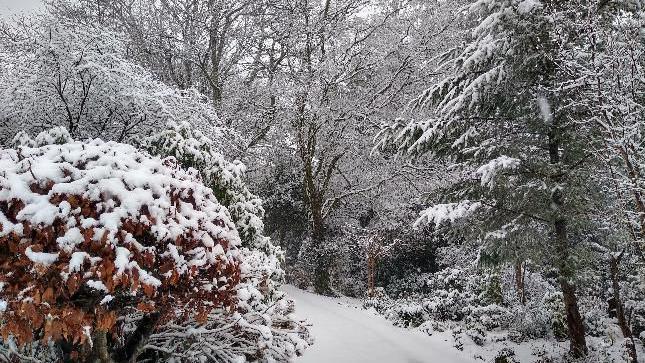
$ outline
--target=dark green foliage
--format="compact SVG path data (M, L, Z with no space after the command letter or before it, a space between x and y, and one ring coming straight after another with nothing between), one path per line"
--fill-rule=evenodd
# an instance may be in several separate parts
M492 304L503 305L503 300L502 289L500 276L497 274L491 274L486 276L484 280L484 285L482 288L483 290L480 296L481 301L485 304Z

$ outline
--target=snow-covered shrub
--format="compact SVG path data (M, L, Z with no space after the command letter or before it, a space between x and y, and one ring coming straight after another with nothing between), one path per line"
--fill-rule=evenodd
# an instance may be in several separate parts
M404 293L398 290L402 297L391 299L386 295L368 300L365 307L372 307L399 326L416 327L427 321L436 321L440 322L453 321L464 321L474 326L495 328L506 324L508 314L503 308L495 305L482 305L479 296L481 292L481 279L475 275L466 273L465 270L448 268L434 273L421 274L407 281L407 286ZM470 313L473 317L469 318Z
M632 327L634 336L639 336L645 346L645 301L629 301L630 308L632 308L633 316Z
M0 339L0 362L11 362L15 361L22 362L56 363L60 362L60 352L57 346L51 342L48 344L42 344L42 342L36 342L28 343L21 347L19 347L13 337L7 337L4 342Z
M361 298L368 295L369 268L368 267L368 249L365 243L365 238L361 235L356 234L355 231L345 226L326 238L326 243L325 251L332 256L330 269L331 281L334 290L338 291L342 295ZM375 268L379 265L376 259ZM315 252L315 248L310 252Z
M267 297L265 292L258 290L255 285L247 281L240 284L237 291L238 303L236 310L233 314L209 314L205 323L201 324L193 320L176 323L166 324L151 336L147 344L149 350L155 351L162 357L170 357L182 361L204 361L245 362L266 361L287 362L302 354L312 342L307 328L293 317L294 303L283 293L275 290L273 296Z
M413 300L406 300L404 301L397 301L395 305L388 309L385 316L399 326L408 327L415 327L419 326L427 319L427 315L422 304Z
M169 123L167 128L147 138L140 143L151 154L163 157L174 157L184 167L197 169L204 183L211 187L218 199L229 211L233 222L240 235L242 242L241 252L244 261L241 267L241 281L238 289L240 322L247 322L240 331L247 331L254 339L247 338L247 348L238 347L239 351L246 349L255 350L280 361L288 359L300 354L309 343L307 330L298 323L288 311L280 307L287 303L287 297L277 288L284 278L284 272L282 268L283 252L278 246L274 246L269 238L264 235L262 200L250 191L244 179L246 166L238 161L230 162L219 152L216 143L187 122L177 124ZM214 332L218 330L219 321L215 318L212 324ZM204 345L196 343L190 348L193 352ZM209 336L209 339L218 340L217 336ZM186 326L187 331L191 331L190 326Z
M483 326L482 324L475 324L468 326L468 327L465 332L465 333L475 344L480 346L484 345L484 344L486 340L486 330Z
M543 298L547 293L550 294L556 291L554 287L546 280L541 273L535 272L525 272L524 289L525 302L523 305L520 300L517 289L514 269L508 268L501 272L504 307L508 309L511 316L511 320L508 325L509 332L508 336L510 340L517 342L540 338L544 338L551 335L551 321L552 317L551 313L544 304L545 302Z
M405 297L420 294L427 291L423 290L421 285L420 287L419 281L423 281L422 276L425 276L425 274L414 273L410 273L406 275L393 281L386 285L385 289L388 295L394 298Z
M501 278L499 274L485 274L482 280L483 286L483 290L479 296L480 300L485 304L494 304L498 305L503 303L502 285Z
M95 178L87 183L87 197L107 201L104 206L96 201L93 205L103 212L91 219L83 217L87 207L60 209L75 218L79 212L81 218L73 220L83 228L100 228L105 221L117 232L96 235L89 244L90 251L107 236L106 245L123 240L132 253L131 260L140 255L136 247L162 254L154 260L161 262L169 259L182 266L181 270L196 279L208 263L190 263L189 254L194 254L192 261L208 260L208 253L201 253L199 248L191 248L182 238L172 239L183 230L176 227L163 229L163 218L146 217L147 213L163 213L168 218L185 224L185 233L198 234L203 244L212 244L215 252L225 251L229 263L215 255L214 268L232 272L233 284L227 284L221 276L210 284L221 287L206 293L193 289L199 295L182 304L182 292L193 285L186 283L171 296L165 287L167 262L147 274L139 272L148 264L149 254L143 253L144 261L132 260L126 263L126 270L117 281L129 281L132 287L124 293L107 293L101 288L111 289L112 285L99 279L88 284L80 281L80 290L102 295L87 301L94 302L98 310L115 306L123 308L113 328L120 334L112 349L117 350L155 311L150 303L127 305L121 299L148 298L149 291L144 282L158 277L163 292L154 290L154 297L166 298L160 308L172 306L170 313L161 315L140 354L140 359L236 362L266 360L288 361L301 354L311 342L307 329L293 318L293 303L277 287L271 278L282 274L277 256L241 246L235 224L225 206L220 205L211 189L203 186L197 170L180 168L175 158L158 159L138 151L131 146L94 140L85 143L73 142L65 144L55 135L68 135L64 129L45 131L32 140L26 133L17 137L18 150L5 150L3 155L23 167L22 176L28 179L52 166L52 171L42 177L59 176L60 183L51 185L52 190L64 189L68 183L81 188L80 177ZM0 357L34 358L43 361L60 361L62 352L57 346L28 343L21 348L17 343L17 337L12 334L0 342ZM77 266L89 270L84 277L96 274L111 282L110 275L99 273L99 267L124 255L102 260L90 255L78 264L76 259L73 264L75 273L67 278L75 278ZM210 202L220 211L210 211L215 223L221 231L216 237L209 237L211 229L200 230L200 222L191 222L201 215L198 208L208 208ZM161 193L172 188L171 177L179 178L183 188L165 199ZM226 294L224 304L217 305L217 300L209 299L209 294L217 296ZM67 254L61 251L53 266L63 265ZM152 236L160 236L168 245L154 246ZM112 174L124 176L122 181L109 182ZM143 213L140 225L133 222L139 210ZM91 330L82 329L88 341L93 338ZM6 300L0 290L0 305L5 308ZM81 233L81 247L86 245L85 233ZM6 218L2 226L10 222L18 229L16 222ZM208 287L208 279L196 280ZM124 207L135 208L127 213L122 213ZM148 208L151 194L155 205ZM48 145L33 149L27 145ZM145 288L134 290L136 282ZM48 156L54 157L54 161L45 162ZM75 170L72 158L79 161ZM67 174L65 167L73 171L71 176ZM64 166L56 170L56 162ZM43 164L33 163L35 157ZM135 230L128 233L133 223ZM169 279L178 279L171 273ZM73 302L78 297L71 294ZM52 183L45 181L46 188Z
M631 276L626 282L623 292L625 299L625 309L631 313L631 327L635 337L641 336L644 344L645 344L645 280L636 276Z
M585 324L585 331L589 336L598 337L603 337L607 335L608 331L613 324L613 320L609 317L605 308L607 303L597 298L593 299L587 298L585 302L584 320Z
M244 246L267 251L273 248L268 238L263 236L264 228L263 220L264 212L261 199L250 191L244 179L246 166L238 161L229 162L218 150L214 141L206 136L187 122L175 123L170 122L167 128L143 140L142 147L152 154L165 157L173 156L185 167L198 169L205 184L212 188L219 201L228 208L242 240Z
M412 273L398 283L387 287L391 294L369 299L363 304L367 308L373 308L397 325L408 327L417 327L420 331L430 332L460 329L461 333L457 334L461 339L467 337L477 344L486 344L492 339L511 340L518 343L533 339L545 338L554 334L566 334L566 322L562 313L562 298L550 284L538 273L529 273L524 286L528 299L524 305L518 298L515 289L512 269L502 269L497 273L488 273L484 271L448 268L435 273L419 274ZM488 332L497 332L491 336Z
M564 306L563 295L559 292L546 293L543 299L545 307L549 314L552 333L558 339L564 339L568 336L568 332L565 313L564 315Z
M333 295L341 295L342 293L337 287L344 285L337 282L339 278L343 278L342 273L343 267L341 265L353 256L343 255L344 248L340 240L336 240L334 236L327 236L321 241L315 241L312 237L307 237L303 239L297 259L297 263L292 267L291 272L296 274L290 278L302 288L308 289L309 287L314 286L321 276L325 275L329 277L330 283L329 290L324 294ZM326 266L326 272L322 272L316 267L320 265ZM365 285L364 281L361 285ZM358 265L359 269L362 266Z
M508 308L511 319L508 325L509 332L508 336L511 341L518 342L534 339L545 338L551 334L552 324L552 317L550 313L545 307L542 299L532 299L527 301L526 305L517 304Z
M449 268L433 273L418 274L406 281L407 287L403 289L397 289L401 297L394 299L384 296L368 300L367 306L375 309L399 326L418 326L428 320L441 321L461 321L476 308L481 306L479 298L480 290L480 281L475 275L466 273L460 269Z
M471 279L475 276L460 269L448 268L433 274L427 274L422 283L422 288L430 293L423 300L423 305L425 310L433 319L442 320L453 320L458 321L463 319L467 313L467 308L472 305L477 303L479 292L476 285L480 285Z
M237 285L237 305L234 313L226 314L216 312L208 315L205 322L198 322L193 319L184 321L174 321L159 327L150 337L147 342L148 358L157 360L170 359L177 361L204 361L239 362L272 361L283 362L290 361L301 354L312 342L307 328L293 317L294 304L286 295L267 283L265 270L276 268L263 252L242 248L241 282Z
M18 148L19 146L38 147L47 145L62 144L68 143L73 141L73 139L65 127L59 126L40 132L33 140L26 131L22 130L16 134L16 135L13 139L13 144L14 148Z
M457 349L461 351L463 351L464 347L464 338L466 334L464 330L461 326L458 326L453 329L452 330L452 336L454 340L454 342L453 346Z
M200 182L194 169L179 169L175 160L152 158L129 145L92 141L3 150L0 156L0 260L0 297L3 307L1 331L4 337L12 336L19 346L37 340L69 343L76 347L69 353L72 357L90 353L82 347L88 344L98 350L107 350L107 337L113 340L112 350L128 357L140 353L126 349L116 350L126 342L121 332L128 314L138 314L143 317L133 326L151 330L163 321L193 319L204 322L212 311L227 311L235 308L240 272L239 236L226 208L219 203L211 190Z
M381 292L373 297L365 299L362 306L367 309L373 309L388 319L395 325L403 327L418 327L425 323L430 319L423 305L422 294L412 295L402 298L392 298L387 294L385 290L381 290ZM434 330L429 328L428 331Z
M499 328L505 329L509 327L513 317L511 312L505 307L495 304L489 304L491 305L474 306L470 306L464 309L465 317L466 315L465 321L467 325L475 325L479 324L489 331Z
M514 350L510 348L502 348L496 355L494 361L494 363L514 363L518 362L516 359L516 355Z

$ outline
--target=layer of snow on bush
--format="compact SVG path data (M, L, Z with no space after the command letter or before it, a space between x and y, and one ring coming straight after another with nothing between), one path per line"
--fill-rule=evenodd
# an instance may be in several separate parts
M34 252L31 247L26 247L25 254L33 263L47 266L53 264L58 259L59 253L52 253Z
M133 259L134 253L151 253L160 257L172 255L178 275L190 274L192 269L199 269L221 263L238 263L239 251L234 247L240 244L239 236L226 208L219 204L211 189L200 184L195 171L178 168L174 159L152 158L129 145L98 140L35 147L22 146L0 152L0 202L14 203L21 200L25 205L16 216L17 222L13 223L0 212L0 238L14 232L18 237L23 236L23 222L33 226L48 226L59 220L66 221L67 232L56 240L57 250L41 251L28 246L24 253L33 263L47 266L60 261L60 253L69 259L68 272L87 272L101 258L76 250L89 237L95 241L103 240L115 250L116 275L135 270L141 282L155 287L161 285L159 271L146 271ZM130 219L144 221L159 244L155 246L144 246L131 236L124 236L123 225ZM203 245L187 250L174 245L179 237L191 236L198 232ZM89 199L99 213L98 220L85 217L78 202ZM57 196L76 197L75 208L67 200L57 201ZM68 141L63 131L56 134L63 141ZM227 241L226 251L218 242ZM150 218L141 213L148 210ZM195 203L183 202L187 198ZM103 290L99 285L91 286Z

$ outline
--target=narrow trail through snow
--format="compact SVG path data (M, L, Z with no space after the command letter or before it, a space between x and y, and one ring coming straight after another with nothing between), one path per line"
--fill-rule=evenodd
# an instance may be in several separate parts
M417 331L411 331L396 327L383 318L361 308L359 300L330 298L301 290L291 286L283 286L283 291L287 292L296 304L296 316L300 319L305 319L312 324L311 332L315 339L314 345L307 350L303 357L297 359L298 363L459 363L473 362L439 336L430 336Z

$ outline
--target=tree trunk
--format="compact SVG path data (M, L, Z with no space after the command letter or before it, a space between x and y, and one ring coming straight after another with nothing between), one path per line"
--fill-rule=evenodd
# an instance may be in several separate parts
M368 297L372 297L374 296L375 284L375 279L376 261L375 257L369 254L368 253L367 262L368 284Z
M113 361L109 353L108 345L107 340L107 332L103 331L96 331L93 338L93 361L101 363L112 363Z
M583 321L579 312L576 294L575 293L575 285L568 281L567 277L560 277L560 284L563 295L564 303L566 312L568 331L570 342L570 354L575 357L581 357L586 355L587 351L585 333Z
M548 143L550 163L554 168L550 179L554 184L551 193L550 203L553 215L555 251L556 266L559 273L559 282L563 294L570 344L570 354L575 357L585 356L587 352L584 324L580 314L573 279L575 274L569 254L570 250L567 232L567 223L563 207L564 203L563 190L563 173L561 169L560 151L561 143L561 132L557 118L553 117Z
M554 223L555 231L556 252L557 266L559 273L559 282L562 290L567 320L568 331L570 342L570 354L575 357L583 357L587 352L584 324L579 311L576 293L575 292L576 288L572 280L574 274L570 259L566 223L565 219L557 216ZM562 199L561 191L556 187L552 194L552 201L554 206L560 206Z
M309 179L304 182L310 186L309 193L309 204L311 216L311 233L313 245L315 252L314 289L316 293L324 295L333 295L330 285L330 274L329 270L330 258L327 253L324 244L324 219L322 213L322 203L318 191L315 187L315 182L313 179L313 175L309 175ZM307 178L308 173L305 174Z
M616 316L624 338L630 361L630 363L636 363L637 359L636 344L635 346L634 338L627 319L626 316L621 296L619 265L623 255L622 251L618 256L610 255L610 271L613 293L613 299L615 304Z
M162 315L159 311L144 315L143 317L139 322L135 331L130 334L126 341L124 348L118 352L117 357L119 362L128 363L134 363L142 352L142 349L150 336L156 327L158 322Z
M324 252L319 250L317 254L314 283L314 289L316 293L323 295L330 296L334 295L330 285L329 259Z
M320 227L313 225L314 230L312 234L313 243L313 247L315 251L314 288L315 292L322 295L330 296L334 294L331 288L330 267L330 259L324 245L324 239L321 232L316 232Z
M634 244L641 259L645 261L645 256L643 253L642 246L639 241L642 241L645 236L645 203L640 187L639 187L641 176L640 172L633 162L631 162L630 158L625 146L617 147L628 173L629 179L632 187L632 191L639 219L639 229L638 238L634 238Z
M517 261L515 265L515 280L517 293L521 303L524 305L526 304L525 289L524 283L525 273L522 261Z

